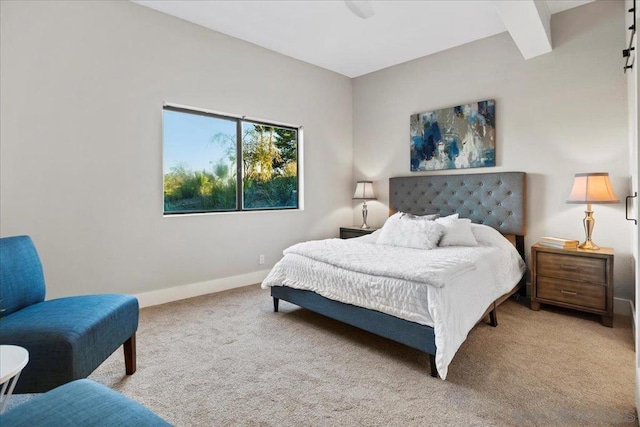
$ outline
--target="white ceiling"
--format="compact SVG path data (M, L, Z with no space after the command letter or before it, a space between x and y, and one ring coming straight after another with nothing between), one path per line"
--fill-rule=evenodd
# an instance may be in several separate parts
M544 15L547 14L547 41L549 15L590 2L594 0L439 0L417 1L385 0L371 1L375 14L367 20L353 14L342 0L237 0L233 1L217 0L131 0L134 2L286 55L350 77L355 77L490 36L509 30L525 57L532 57L526 54L523 40L529 37L528 23L537 28L544 27ZM531 40L545 38L531 34ZM536 6L542 18L535 14ZM545 53L538 48L536 54ZM527 4L530 10L522 11Z

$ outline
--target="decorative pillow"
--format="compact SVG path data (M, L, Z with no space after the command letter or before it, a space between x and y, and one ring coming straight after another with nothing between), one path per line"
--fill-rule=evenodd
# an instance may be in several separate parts
M397 214L388 218L381 230L376 243L386 245L404 247L418 249L431 249L435 248L442 235L443 227L434 221L424 220L413 220L405 218Z
M434 220L440 217L440 215L438 214L420 215L416 215L409 213L407 213L399 212L393 215L401 214L400 218L404 219L415 220Z
M443 218L436 219L435 222L443 226L443 234L438 246L444 247L447 246L478 246L478 243L471 229L471 219L459 219L457 213Z

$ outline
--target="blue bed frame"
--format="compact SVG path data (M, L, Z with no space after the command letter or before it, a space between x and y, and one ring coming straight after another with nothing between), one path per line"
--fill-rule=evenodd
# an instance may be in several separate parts
M390 214L400 211L421 215L437 213L443 216L459 212L460 217L469 218L474 222L489 225L501 232L511 241L524 260L526 174L522 172L501 172L497 173L400 177L389 179ZM431 377L438 377L435 361L436 346L434 328L405 320L380 312L332 300L310 291L274 285L271 289L275 313L279 308L279 300L284 300L304 308L430 354ZM491 326L497 326L496 307L518 291L526 297L525 279L525 274L514 288L487 307L484 317L489 314Z

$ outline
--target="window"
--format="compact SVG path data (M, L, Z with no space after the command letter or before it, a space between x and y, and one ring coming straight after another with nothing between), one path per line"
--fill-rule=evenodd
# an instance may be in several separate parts
M233 211L288 209L297 209L299 204L298 156L300 128L222 115L173 106L163 106L163 134L164 214L176 214Z

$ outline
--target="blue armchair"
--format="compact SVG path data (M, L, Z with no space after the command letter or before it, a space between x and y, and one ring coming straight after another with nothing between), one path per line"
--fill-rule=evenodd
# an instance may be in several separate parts
M124 344L126 375L132 375L136 369L136 346L135 335L138 325L139 308L137 299L132 296L112 294L67 297L45 301L45 282L41 263L32 240L27 236L0 238L0 305L2 309L0 323L0 344L11 344L25 347L29 352L29 362L22 372L16 387L15 393L40 393L77 379L85 378L119 347Z

